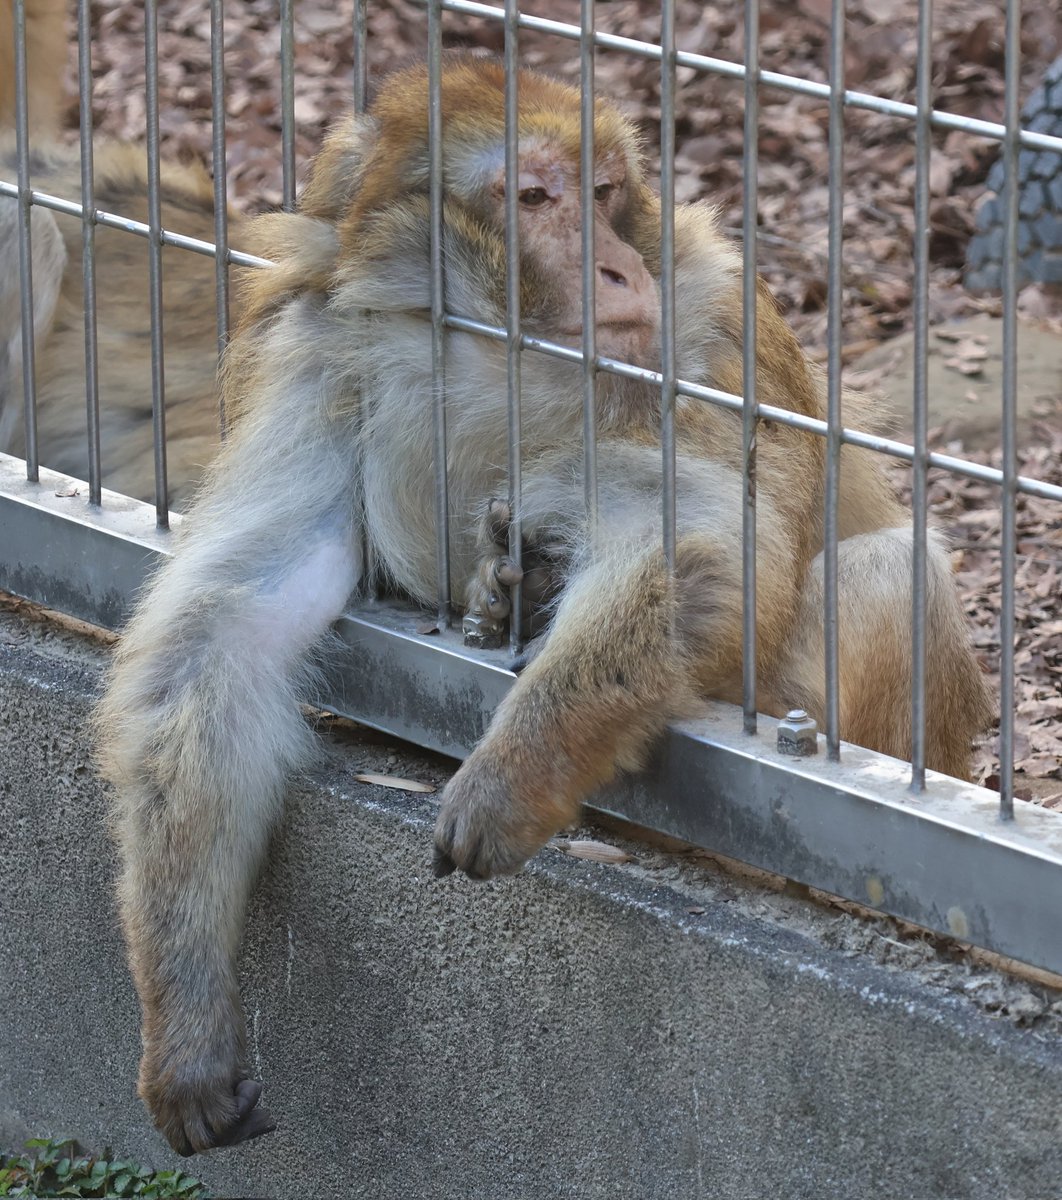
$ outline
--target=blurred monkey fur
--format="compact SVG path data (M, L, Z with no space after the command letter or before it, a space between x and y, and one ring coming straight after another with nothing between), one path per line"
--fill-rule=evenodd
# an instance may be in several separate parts
M148 240L98 224L94 233L97 269L98 361L103 463L107 487L148 501L155 498L151 412L151 354L146 314L150 311ZM38 443L42 464L82 479L88 474L85 414L82 226L79 218L32 206L31 225ZM168 463L171 505L184 508L218 444L215 356L216 326L213 310L214 260L184 252L167 257L163 285ZM68 51L65 0L26 0L27 74L31 186L75 201L81 197L79 147L60 141L61 81ZM0 450L21 456L25 453L17 200L0 196ZM144 148L98 138L94 145L95 206L147 223L148 213ZM203 165L161 163L162 227L206 241L214 240L213 185ZM12 20L12 0L0 0L0 175L12 183L17 179Z
M235 966L248 899L290 776L314 750L298 703L312 694L314 649L364 579L363 538L390 589L431 607L437 594L433 478L426 69L415 65L385 79L368 115L340 120L319 153L297 211L239 224L239 246L276 262L244 278L240 321L220 383L234 426L182 523L178 555L159 570L122 637L96 722L121 856L120 910L144 1023L139 1092L169 1142L183 1154L240 1141L273 1128L250 1066ZM483 878L517 871L599 786L642 765L664 726L708 697L739 701L742 681L741 415L680 397L676 408L678 541L674 574L661 555L660 389L603 373L597 377L599 523L589 528L583 503L581 368L529 353L522 365L523 479L520 515L532 605L549 610L544 642L445 791L435 834L435 871ZM912 526L871 452L842 449L839 566L842 737L891 755L910 756ZM764 421L758 437L757 670L760 709L777 714L797 704L823 720L823 439ZM453 590L477 613L505 618L504 586L520 576L503 549L509 521L505 345L449 330L446 345ZM582 344L579 92L529 71L519 78L521 310L525 330L577 348ZM505 324L504 71L493 59L446 58L443 79L446 308L491 324ZM606 100L594 116L598 353L659 366L660 213L636 131ZM675 210L679 376L738 394L742 385L741 257L706 206L693 205ZM989 698L969 645L943 544L931 533L928 568L928 762L935 769L966 775L972 739L990 720ZM82 412L78 242L55 216L37 214L39 256L42 461L78 474L66 432ZM185 443L177 442L174 476L189 483L214 446L212 264L191 254L169 256L165 322L182 340L167 352L167 401L187 413ZM145 303L131 301L100 321L118 364L104 394L107 483L144 496L152 446L141 384L123 383L121 364L142 368ZM760 402L823 418L825 389L763 284L758 297L757 389ZM205 177L180 167L167 173L165 224L209 239L213 224ZM143 173L121 147L98 149L100 202L125 213L143 205ZM100 276L114 270L107 292L142 289L139 239L102 231ZM68 192L77 157L57 153L39 180ZM862 398L845 397L850 425L870 421ZM184 362L187 390L169 391ZM3 335L15 346L6 296ZM0 255L11 255L8 217Z

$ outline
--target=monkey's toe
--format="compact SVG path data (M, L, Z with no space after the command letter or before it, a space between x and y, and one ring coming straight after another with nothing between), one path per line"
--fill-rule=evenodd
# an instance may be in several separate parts
M504 641L511 604L505 588L521 578L520 568L505 555L485 557L480 563L467 588L465 600L466 615L462 627L466 646L483 649L497 649Z

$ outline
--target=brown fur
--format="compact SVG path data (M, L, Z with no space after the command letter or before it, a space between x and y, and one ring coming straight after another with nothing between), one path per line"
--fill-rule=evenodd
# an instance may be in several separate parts
M25 7L28 127L32 138L53 137L59 131L62 103L59 81L67 53L66 24L66 0L28 0ZM15 57L13 0L0 0L0 128L14 128L16 107L15 84Z
M121 911L145 1026L139 1091L170 1142L184 1153L257 1135L271 1127L250 1077L235 970L243 913L289 774L311 748L299 711L311 651L364 573L359 551L364 534L389 584L427 602L436 594L427 308L426 74L416 67L386 82L371 116L342 122L323 148L299 213L263 218L247 231L247 247L279 264L249 275L223 385L228 409L240 416L186 522L179 555L162 569L127 629L98 716L103 770L115 786L115 825L122 856ZM579 446L581 375L577 368L525 354L522 538L563 587L549 636L446 791L436 833L436 867L481 877L517 870L598 786L640 765L665 724L705 695L736 699L741 686L740 418L712 405L681 401L677 408L679 541L673 577L660 554L659 391L602 374L598 382L600 526L584 523ZM843 451L841 574L842 735L894 755L909 752L909 521L870 454ZM773 713L797 702L823 718L821 583L823 440L768 422L759 430L757 647L761 706ZM444 75L447 304L483 321L504 322L504 251L496 166L501 143L502 75L499 65L456 58ZM578 345L559 317L579 289L571 199L579 136L578 93L528 73L521 76L521 144L533 186L551 188L548 208L521 212L524 297L531 327ZM491 497L507 494L504 347L452 333L447 344L454 590L496 568L498 547L481 516ZM741 263L704 207L676 211L679 374L718 388L741 391ZM659 205L647 186L636 134L611 106L598 105L596 141L602 159L626 172L597 218L607 269L629 283L631 321L600 330L654 363L655 319L646 300L659 272ZM988 719L985 689L968 648L943 549L934 541L929 565L930 765L963 774L972 736ZM824 387L763 287L759 295L757 384L760 401L821 418ZM166 326L210 361L212 264L174 255ZM131 288L142 243L115 234L113 268L131 295L115 297L111 358L134 359L147 305ZM175 178L166 222L208 238L209 197L187 176ZM65 283L58 321L44 349L59 379L77 359L76 286ZM146 463L150 436L131 433L135 399L118 379L121 457ZM189 431L205 429L203 363L188 390ZM67 415L79 406L69 381L41 401ZM131 167L119 210L142 205L142 177ZM862 421L861 400L848 398L848 421Z

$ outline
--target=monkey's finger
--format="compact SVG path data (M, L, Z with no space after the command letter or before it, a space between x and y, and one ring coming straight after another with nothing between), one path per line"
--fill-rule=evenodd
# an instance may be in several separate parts
M484 606L488 615L495 620L501 620L508 616L511 609L510 599L504 593L489 592L484 602Z
M512 558L505 556L498 559L494 564L493 573L495 580L503 586L512 586L520 582L523 578L523 571Z
M486 515L486 528L488 536L493 542L503 545L508 542L508 532L511 521L511 511L507 500L493 499L489 503Z

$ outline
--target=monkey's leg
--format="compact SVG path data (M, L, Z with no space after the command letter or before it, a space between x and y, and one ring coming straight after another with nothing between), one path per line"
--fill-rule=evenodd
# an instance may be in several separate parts
M160 572L125 633L97 720L105 772L117 788L114 818L123 865L118 897L132 971L144 1013L140 1093L170 1144L182 1155L252 1137L273 1128L268 1111L254 1108L261 1086L251 1081L235 964L248 897L279 807L287 774L305 760L312 740L298 709L310 650L339 612L358 579L360 567L350 505L354 468L349 450L323 434L324 421L308 411L301 429L298 401L310 410L305 395L296 395L288 413L249 414L238 426L213 474L211 487L187 519L178 555Z
M840 692L840 734L843 739L898 758L910 759L912 674L911 639L912 530L907 526L850 537L839 544L838 569ZM971 742L991 721L991 708L986 687L969 645L969 634L958 602L946 549L937 535L930 533L927 563L927 671L926 704L927 766L965 779L969 775ZM823 561L821 555L812 562L802 593L795 634L781 671L777 698L785 706L801 705L821 723L825 720L823 613Z
M740 567L711 538L689 537L680 541L675 581L670 578L660 554L638 545L615 547L589 566L566 589L545 646L521 676L497 712L488 732L447 786L435 834L435 873L444 875L458 866L476 879L517 870L555 832L574 817L582 800L622 770L637 770L668 720L692 710L705 671L733 670L740 653Z

